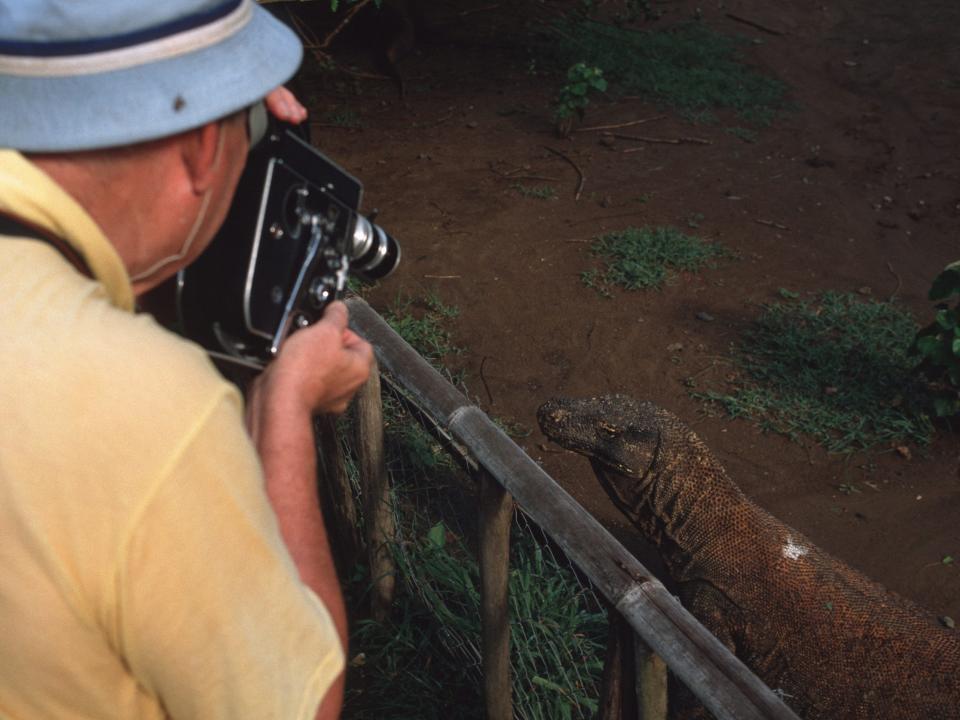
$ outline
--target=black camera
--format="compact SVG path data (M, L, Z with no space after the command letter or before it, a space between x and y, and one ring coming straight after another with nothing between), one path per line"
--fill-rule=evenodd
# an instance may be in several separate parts
M310 145L296 127L272 121L264 138L251 151L226 220L210 245L195 262L179 272L176 279L176 330L200 344L215 358L260 370L276 355L282 342L292 331L307 326L319 318L327 304L342 295L349 274L370 282L388 275L400 261L400 246L389 234L358 212L362 195L362 184Z

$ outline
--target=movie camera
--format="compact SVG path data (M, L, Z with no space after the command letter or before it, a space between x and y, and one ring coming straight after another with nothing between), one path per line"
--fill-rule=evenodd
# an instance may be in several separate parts
M284 339L292 332L318 320L326 306L343 294L349 274L367 282L386 277L399 263L401 251L395 239L359 211L362 195L361 183L310 145L297 128L271 120L265 136L251 151L226 220L208 248L193 263L178 273L175 284L175 330L202 345L216 359L260 370L277 354Z

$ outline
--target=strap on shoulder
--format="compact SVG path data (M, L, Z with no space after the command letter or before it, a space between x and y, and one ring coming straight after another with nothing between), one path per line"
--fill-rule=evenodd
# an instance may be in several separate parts
M70 245L64 239L19 218L0 212L0 235L25 237L45 242L51 245L60 252L62 256L82 274L92 279L93 275L83 257Z

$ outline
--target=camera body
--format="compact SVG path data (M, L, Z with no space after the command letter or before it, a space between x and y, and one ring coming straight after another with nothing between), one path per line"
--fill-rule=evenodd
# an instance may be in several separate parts
M261 370L277 353L284 339L292 332L318 320L327 304L343 294L349 273L363 280L373 281L388 275L400 261L400 247L391 236L358 212L362 197L362 184L310 145L294 126L273 122L262 140L251 151L225 222L202 256L177 274L175 292L176 315L175 330L202 345L214 358Z

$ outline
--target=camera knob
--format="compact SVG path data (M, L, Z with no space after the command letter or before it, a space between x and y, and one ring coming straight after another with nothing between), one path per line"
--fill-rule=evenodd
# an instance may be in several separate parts
M336 286L330 284L329 280L321 277L316 277L312 282L309 289L309 295L312 303L317 309L322 308L333 299L333 292L331 288Z

